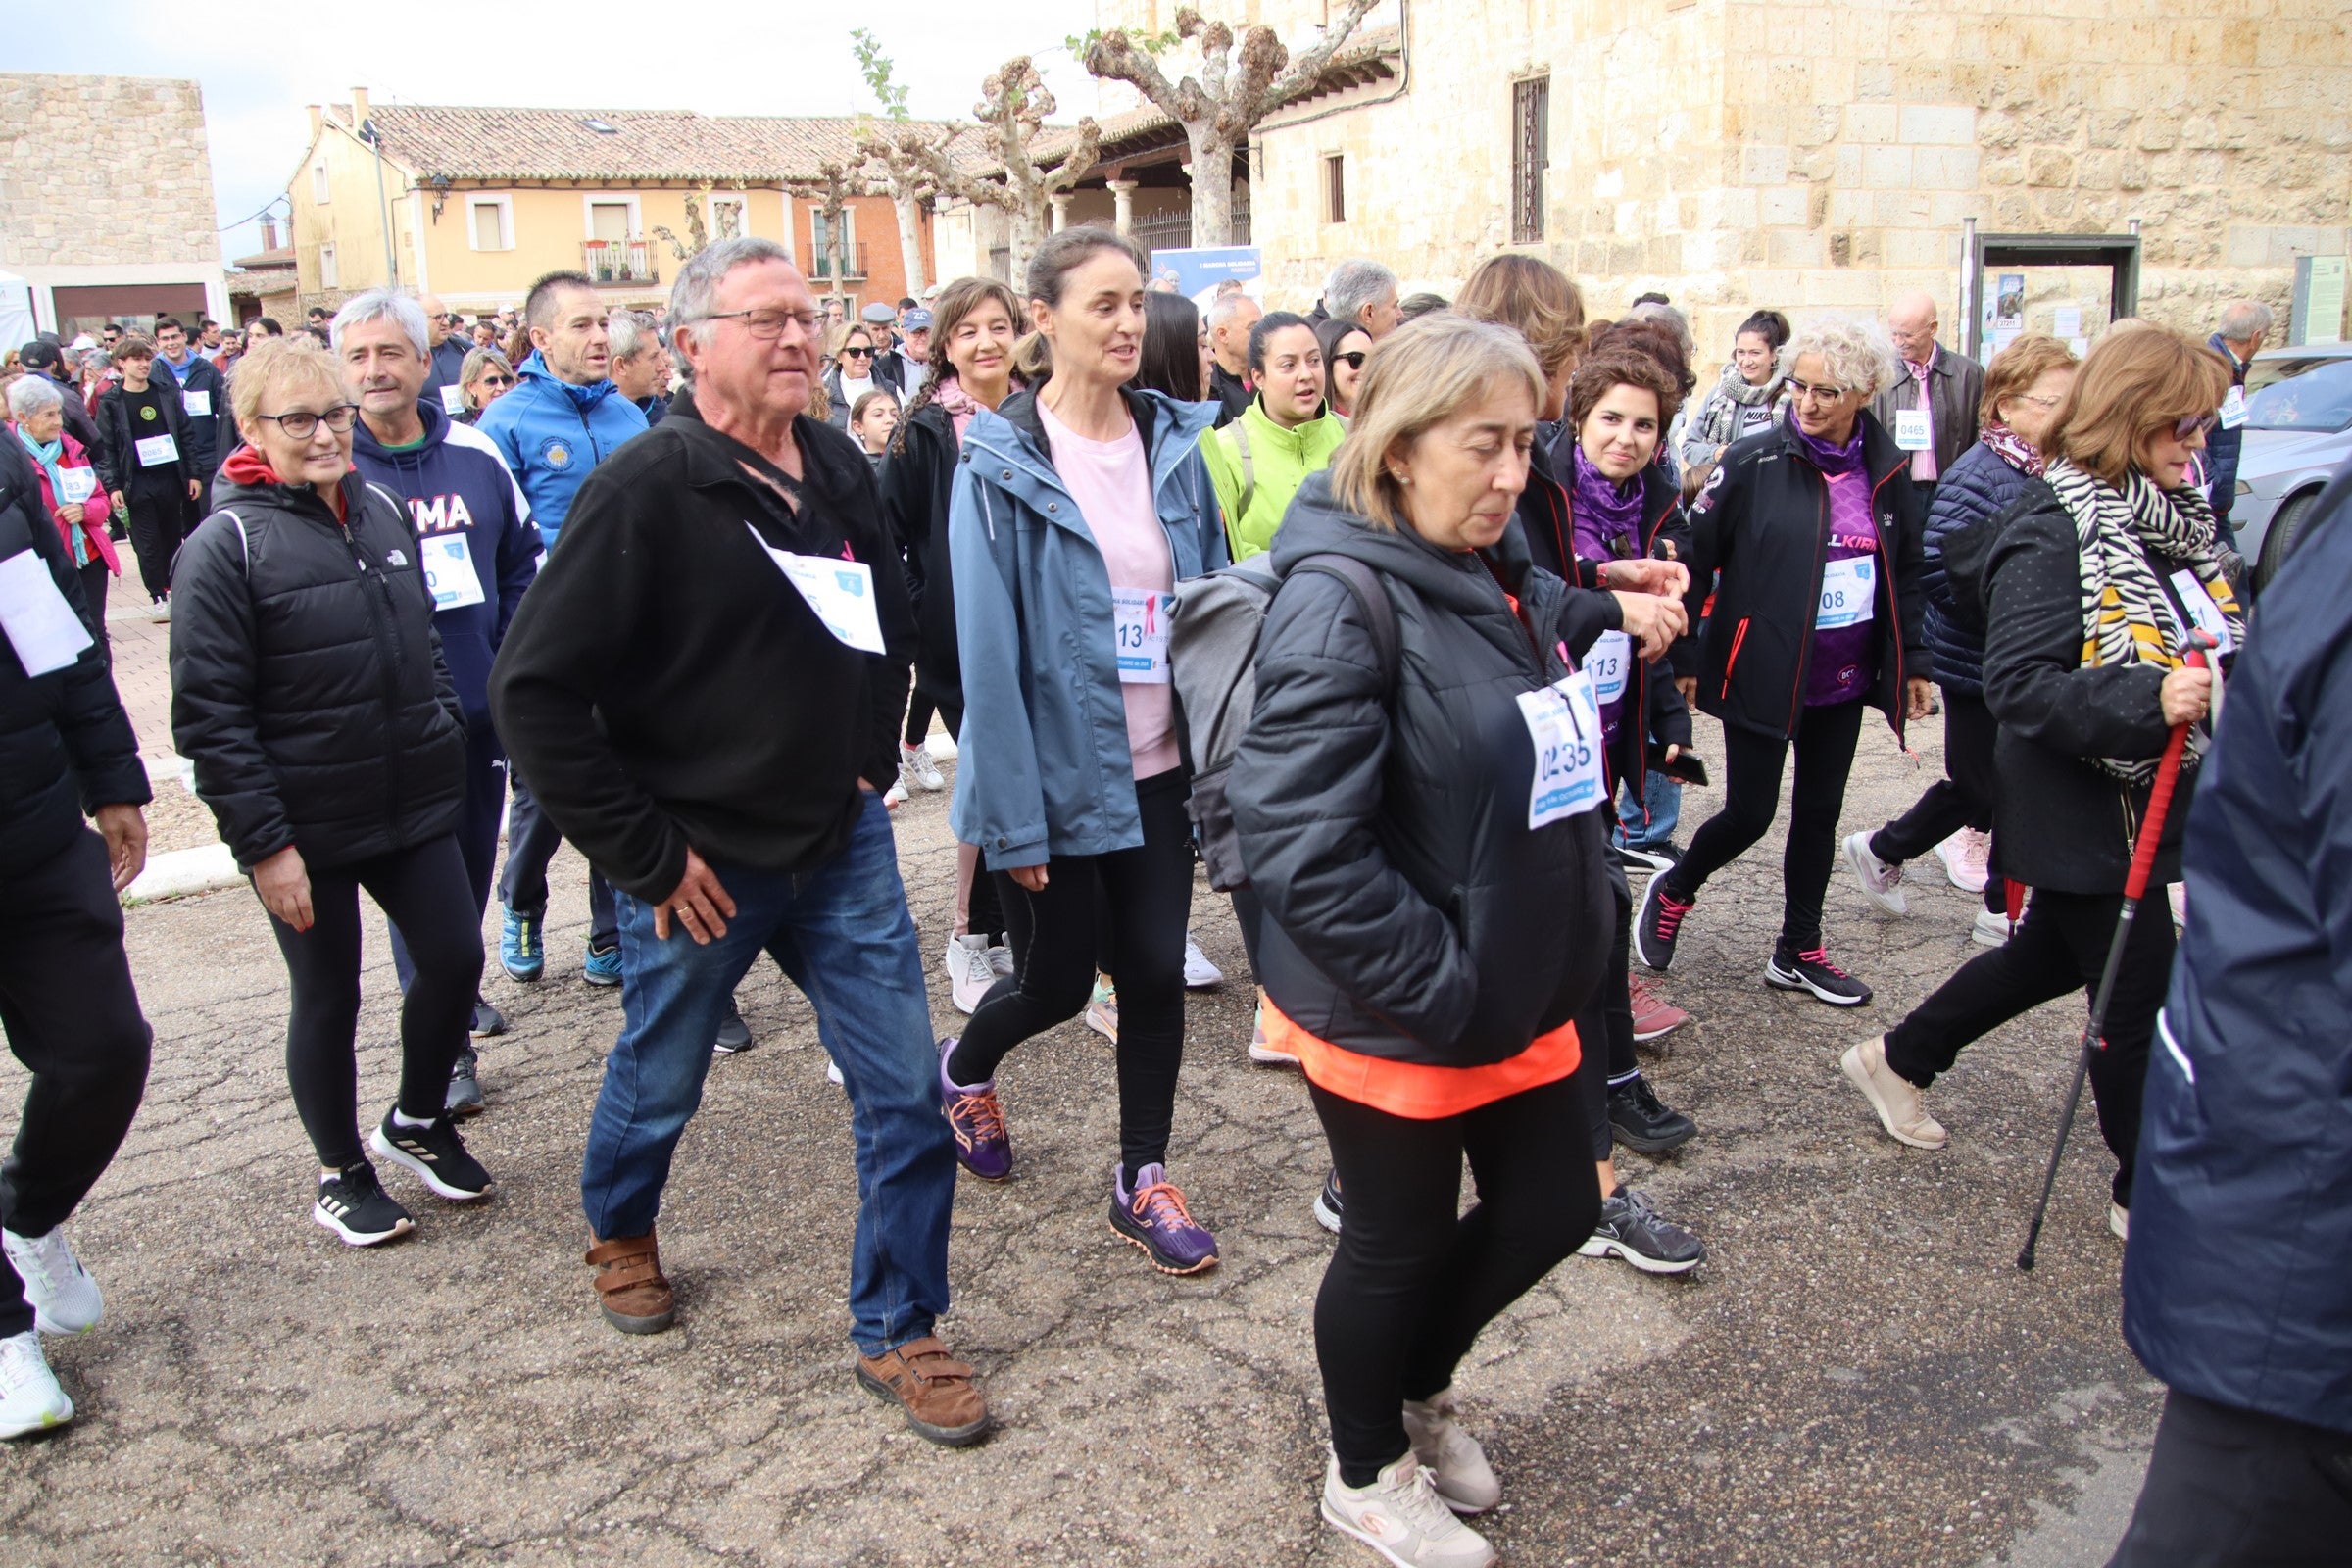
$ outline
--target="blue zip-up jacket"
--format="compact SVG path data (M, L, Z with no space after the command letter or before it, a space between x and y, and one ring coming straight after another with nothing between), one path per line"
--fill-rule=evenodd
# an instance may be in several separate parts
M574 387L558 379L535 351L517 368L517 385L483 411L474 427L493 440L527 500L546 546L553 548L574 494L589 473L625 441L648 428L646 416L607 379L588 387Z
M540 541L528 504L496 446L476 428L451 420L433 396L417 403L425 433L421 445L398 451L386 450L363 420L354 424L353 462L362 476L402 500L408 506L420 546L450 535L464 536L482 597L480 604L436 610L433 618L453 686L470 727L486 733L491 725L487 686L492 661L525 590L535 576Z
M949 536L964 710L951 823L959 840L979 846L993 870L1044 864L1052 855L1092 856L1143 844L1117 660L1110 581L1102 554L1054 464L1032 394L1021 393L975 416L966 433L950 505ZM1218 413L1215 404L1179 403L1157 392L1127 389L1123 393L1149 456L1152 490L1178 582L1229 564L1221 514L1199 445Z
M2197 775L2183 851L2190 912L2149 1061L2123 1280L2125 1336L2145 1366L2170 1386L2218 1404L2352 1434L2352 660L2344 657L2352 625L2352 468L2322 493L2294 564L2267 589L2231 670L2217 735Z
M1983 697L1984 643L1983 608L1958 606L1945 568L1944 542L1949 535L1993 522L2025 494L2032 479L1981 440L1969 448L1941 476L1924 527L1921 584L1925 602L1925 634L1932 656L1933 674L1937 684L1969 696Z

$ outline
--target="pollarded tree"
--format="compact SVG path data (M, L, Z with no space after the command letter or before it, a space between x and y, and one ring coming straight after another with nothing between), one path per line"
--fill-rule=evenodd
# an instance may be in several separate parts
M1079 119L1065 151L1050 167L1037 156L1034 145L1057 106L1029 57L1020 55L986 77L974 113L1001 175L957 164L954 153L960 130L942 137L909 128L900 131L895 143L918 163L940 192L1004 211L1008 220L1012 278L1022 278L1030 256L1052 229L1052 198L1070 190L1095 168L1100 146L1100 130L1091 116Z
M1193 173L1192 243L1195 247L1225 246L1232 242L1232 162L1256 125L1283 102L1319 81L1334 53L1343 46L1378 0L1346 0L1317 42L1294 59L1269 25L1248 24L1237 43L1233 28L1222 21L1210 22L1189 6L1178 10L1170 36L1138 40L1121 28L1072 41L1075 52L1096 78L1127 82L1173 120L1187 133ZM1171 84L1154 56L1160 49L1197 37L1201 54L1200 73Z
M825 255L819 260L829 264L829 275L823 279L829 286L823 291L837 297L843 296L851 259L844 237L844 219L849 199L873 193L863 178L836 159L823 159L818 166L818 179L794 184L792 194L814 205L822 219L825 232Z
M895 82L893 62L882 53L879 41L871 31L862 28L852 31L854 51L861 74L890 122L888 130L860 118L855 143L865 164L891 195L896 213L907 294L918 296L927 284L921 242L921 218L924 207L938 191L920 160L900 146L898 136L910 127L906 88Z

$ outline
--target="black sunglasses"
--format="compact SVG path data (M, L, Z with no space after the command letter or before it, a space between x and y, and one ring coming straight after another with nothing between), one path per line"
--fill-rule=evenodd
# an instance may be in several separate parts
M497 386L511 386L514 384L514 377L494 373L490 373L477 378L477 384L483 384Z
M842 351L842 358L871 358L876 353L872 347L845 347Z
M1346 364L1351 368L1360 370L1368 355L1368 351L1347 351L1334 354L1331 361L1335 364Z

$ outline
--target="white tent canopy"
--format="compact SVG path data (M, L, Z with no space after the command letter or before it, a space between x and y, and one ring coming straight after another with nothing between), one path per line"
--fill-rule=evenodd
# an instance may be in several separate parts
M0 268L0 354L20 348L33 338L37 329L32 304L31 287L26 279Z

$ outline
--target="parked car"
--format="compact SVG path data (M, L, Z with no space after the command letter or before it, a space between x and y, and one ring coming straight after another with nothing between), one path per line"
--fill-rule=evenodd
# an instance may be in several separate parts
M2293 549L2320 491L2352 455L2352 343L2275 349L2258 354L2247 377L2247 423L2230 516L2242 553L2249 562L2253 588L2264 589Z

